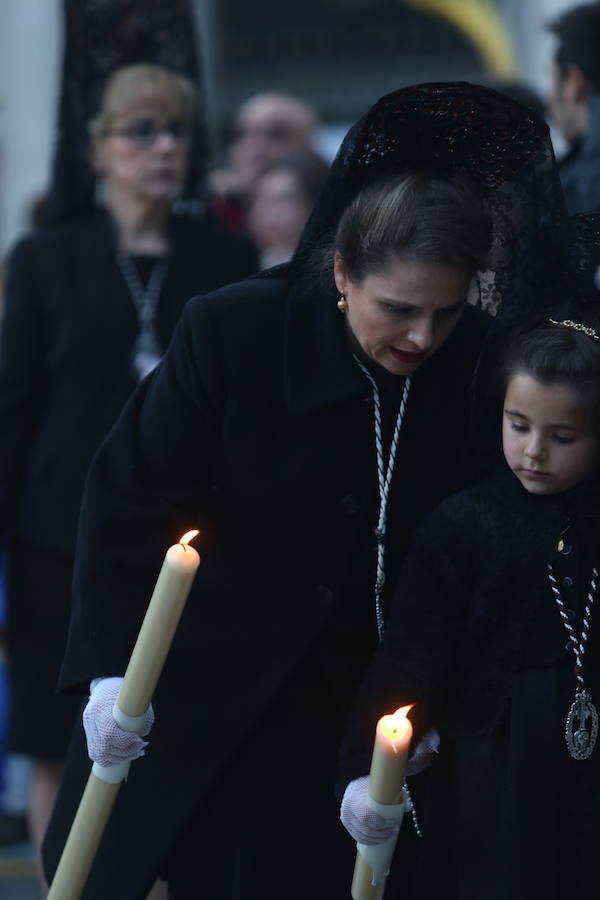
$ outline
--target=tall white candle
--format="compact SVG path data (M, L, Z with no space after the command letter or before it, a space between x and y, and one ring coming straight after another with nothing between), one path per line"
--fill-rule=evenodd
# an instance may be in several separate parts
M114 713L120 725L131 731L140 730L180 619L194 578L200 562L200 556L188 543L199 531L190 531L183 536L178 544L171 546L168 550L126 671L123 683L115 705ZM94 764L46 900L79 900L84 888L100 842L122 782L128 771L129 763L105 767Z
M401 820L403 809L398 806L404 802L403 784L410 744L413 732L412 723L406 718L411 705L396 710L394 714L381 717L377 724L368 788L370 798L381 807L391 806L389 817ZM351 892L352 900L381 900L385 887L385 873L389 870L397 839L397 831L390 839L382 844L371 847L360 845L357 853ZM379 808L379 812L385 816L385 809Z
M190 531L183 536L179 542L168 549L159 576L125 674L124 681L117 700L117 706L125 715L135 718L145 714L153 694L185 605L194 578L200 563L200 555L187 543L197 535L199 531Z

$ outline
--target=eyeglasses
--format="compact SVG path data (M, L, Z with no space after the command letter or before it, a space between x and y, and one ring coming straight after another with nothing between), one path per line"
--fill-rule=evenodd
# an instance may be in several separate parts
M105 136L118 136L144 147L152 147L162 134L168 135L176 142L181 144L187 142L191 139L192 131L189 123L179 120L173 120L169 122L160 122L151 118L141 118L122 128L112 129L105 131Z

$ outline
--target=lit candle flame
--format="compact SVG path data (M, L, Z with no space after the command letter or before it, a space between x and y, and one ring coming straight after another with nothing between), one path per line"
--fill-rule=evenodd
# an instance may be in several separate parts
M396 710L390 717L390 720L388 724L391 734L395 736L401 731L403 731L405 727L408 713L415 704L410 704Z
M184 550L189 543L189 542L199 534L199 530L190 530L183 535L179 540L179 544L183 546Z
M382 717L379 724L383 732L389 740L394 741L400 738L407 733L407 728L412 734L412 728L411 724L407 719L407 714L414 704L410 704L397 710L393 713Z

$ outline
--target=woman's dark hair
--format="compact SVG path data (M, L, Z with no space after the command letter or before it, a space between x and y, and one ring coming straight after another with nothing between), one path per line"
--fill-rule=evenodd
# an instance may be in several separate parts
M600 429L600 314L588 307L583 310L571 310L567 316L564 311L540 318L514 333L506 348L501 368L502 388L503 394L511 378L518 374L528 375L546 385L559 384L571 388L581 399Z
M360 282L368 275L382 273L393 258L443 265L455 265L474 271L486 268L492 237L492 221L485 209L481 195L468 181L457 176L447 180L435 175L404 173L378 180L364 188L349 204L342 215L336 233L333 250L341 254L348 274L353 281Z

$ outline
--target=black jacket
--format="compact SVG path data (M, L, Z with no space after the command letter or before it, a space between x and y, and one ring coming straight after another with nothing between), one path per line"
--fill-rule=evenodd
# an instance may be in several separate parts
M559 164L559 172L568 211L571 215L579 214L600 213L600 96L594 95L590 101L588 130L582 139Z
M549 584L547 567L550 562L563 586L564 600L578 618L585 595L600 533L600 492L594 482L562 495L542 497L528 494L512 473L506 472L449 498L425 520L415 534L394 596L393 611L385 636L366 675L348 725L341 755L338 789L340 796L349 780L368 773L375 723L380 716L412 702L416 705L409 715L415 726L415 740L434 724L447 736L475 737L492 733L506 724L513 682L523 668L573 664L572 652L566 649L567 638ZM598 629L591 629L585 665L596 678Z
M134 305L116 263L115 236L108 216L99 210L92 215L40 231L18 243L9 261L0 350L0 532L12 532L19 540L41 547L72 555L85 474L91 458L136 385L131 369L131 353L139 328ZM163 347L167 346L187 299L199 292L206 292L251 274L257 266L256 254L246 240L232 235L209 216L198 219L173 217L170 224L172 252L157 311L157 332Z
M352 358L336 298L306 292L302 285L275 278L251 280L189 303L162 366L136 392L91 466L84 502L76 562L76 587L70 635L60 681L64 688L84 688L92 676L123 673L166 548L191 526L202 529L198 544L203 560L155 696L157 717L147 758L132 776L105 852L118 853L124 831L137 834L135 871L155 864L221 771L237 755L243 759L244 741L269 708L269 717L290 716L285 707L286 684L295 670L304 669L314 699L310 721L297 722L303 734L313 734L320 747L298 775L310 783L313 771L333 771L337 744L353 693L376 642L372 592L375 567L376 471L371 388ZM488 318L470 307L446 344L416 372L401 434L389 508L389 582L414 524L451 488L467 429L470 381ZM86 764L68 767L46 847L49 873ZM396 418L397 398L383 396L385 421ZM151 811L158 805L162 811L158 829Z

